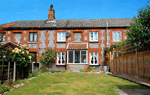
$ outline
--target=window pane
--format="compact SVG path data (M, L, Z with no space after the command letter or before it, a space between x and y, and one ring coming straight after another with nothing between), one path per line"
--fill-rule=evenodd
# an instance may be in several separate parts
M5 33L3 36L3 42L5 42Z
M69 59L68 60L69 63L73 63L73 51L69 51L68 56Z
M33 33L30 33L30 41L33 41Z
M64 31L63 33L62 31L62 40L65 41L66 36Z
M90 32L90 40L93 41L93 32Z
M93 63L93 52L90 53L90 59L92 65Z
M93 40L98 40L98 32L95 32L95 39Z
M115 32L113 32L113 41L115 41Z
M119 32L119 41L123 40L122 39L121 32Z
M65 62L65 54L66 53L62 52L62 64L66 63Z
M61 32L58 32L57 35L57 40L60 41L61 39Z
M95 60L95 64L99 63L98 62L98 52L95 52L95 57L94 55Z
M37 33L34 33L34 41L37 41Z
M57 57L57 63L60 64L61 64L61 52L56 53L58 54Z
M80 63L80 51L75 51L75 63Z
M81 51L81 63L87 63L86 58L86 51Z

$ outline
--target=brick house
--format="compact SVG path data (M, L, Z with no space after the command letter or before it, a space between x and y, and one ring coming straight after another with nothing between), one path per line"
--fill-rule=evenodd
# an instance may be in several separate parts
M132 19L64 19L60 20L55 19L55 12L53 8L53 5L51 5L48 14L48 19L46 20L21 21L18 21L0 25L1 29L0 30L1 33L4 33L3 38L3 42L1 39L1 43L6 43L10 42L16 44L20 44L22 45L27 44L30 52L35 54L36 56L34 61L39 64L39 58L41 54L44 50L45 48L50 47L56 49L57 53L57 59L53 65L53 69L70 69L74 71L81 69L85 69L89 66L94 67L99 70L101 65L105 65L104 52L104 48L122 40L123 39L127 39L127 35L126 34L127 30L130 26Z

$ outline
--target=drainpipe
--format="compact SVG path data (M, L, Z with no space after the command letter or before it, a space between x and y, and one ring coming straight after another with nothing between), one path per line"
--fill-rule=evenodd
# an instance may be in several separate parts
M108 22L106 22L106 26L107 24L106 29L106 47L108 47Z

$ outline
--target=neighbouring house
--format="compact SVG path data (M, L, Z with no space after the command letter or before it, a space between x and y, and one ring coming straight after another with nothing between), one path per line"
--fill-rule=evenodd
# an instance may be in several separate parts
M69 69L76 71L81 69L85 69L90 66L90 67L94 67L99 70L101 65L105 65L104 52L104 48L109 46L124 39L128 39L126 33L130 26L130 23L134 20L132 19L59 19L55 19L55 12L53 8L53 5L51 5L49 10L48 11L48 19L44 20L18 21L0 25L0 32L4 34L3 36L3 40L0 39L1 43L9 42L13 43L17 43L23 45L25 44L28 45L29 51L35 54L36 56L34 61L39 64L39 58L41 54L44 50L45 48L50 47L56 49L57 53L57 59L53 65L52 69L58 70Z

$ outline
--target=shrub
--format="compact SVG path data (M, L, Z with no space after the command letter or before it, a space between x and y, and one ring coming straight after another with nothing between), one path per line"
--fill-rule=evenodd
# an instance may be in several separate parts
M92 69L93 72L96 72L96 69Z
M85 72L90 72L92 70L86 69L85 68Z
M62 70L62 72L67 72L67 70Z
M56 50L55 50L51 48L46 48L46 49L42 54L40 57L39 61L40 59L40 63L41 61L44 65L44 68L49 65L52 65L54 62L56 58L57 53Z
M33 77L32 73L29 73L29 77L27 78L32 78Z
M54 70L50 70L51 73L54 73Z
M71 72L70 68L68 71L67 69L67 72Z
M83 72L86 70L81 69L78 71Z
M0 85L0 92L1 94L7 91L9 91L9 87L4 85Z
M87 70L92 70L92 68L88 67Z

